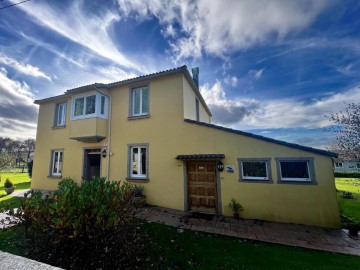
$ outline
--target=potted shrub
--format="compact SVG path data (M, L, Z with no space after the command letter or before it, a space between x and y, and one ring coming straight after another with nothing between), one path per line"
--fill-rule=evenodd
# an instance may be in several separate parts
M139 185L134 185L134 197L133 199L136 204L141 207L145 205L146 197L143 193L144 187Z
M7 178L5 181L4 186L5 190L8 195L14 192L15 188L15 187L11 181Z
M344 215L341 215L342 223L343 228L348 229L350 235L355 236L357 236L360 228L360 222L358 222L355 220Z
M236 199L232 198L230 204L229 202L229 206L233 212L233 214L234 218L239 219L240 215L239 216L239 212L244 210L244 209L241 204L236 201Z

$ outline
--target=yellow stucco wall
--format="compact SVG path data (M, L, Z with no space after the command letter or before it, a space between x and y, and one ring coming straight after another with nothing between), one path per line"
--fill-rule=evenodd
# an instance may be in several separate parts
M184 118L187 119L196 120L196 111L195 98L196 96L194 91L190 85L185 77L183 77L183 104L184 102L183 108ZM210 122L210 117L203 105L199 99L199 117L201 122L211 123Z
M149 144L149 182L142 182L148 203L160 206L184 210L185 200L185 192L184 163L175 159L178 154L225 153L224 164L235 164L235 174L220 173L221 181L220 189L222 200L222 214L231 215L228 205L232 197L236 199L245 207L242 217L313 225L327 227L336 227L340 225L338 205L336 195L331 158L236 134L184 122L184 110L186 81L182 74L174 74L154 79L150 83L150 117L141 119L128 119L129 86L117 87L109 90L112 100L112 112L110 153L110 180L126 181L128 166L128 144ZM40 107L38 131L33 173L32 188L39 189L56 189L58 179L48 178L51 149L64 148L64 160L63 177L71 176L79 182L82 174L83 147L101 146L110 142L106 139L98 143L83 143L69 139L70 135L70 128L51 130L53 119L54 103L44 103ZM274 157L314 157L317 185L277 184L277 173ZM237 158L271 158L272 175L274 184L239 182L239 174ZM102 175L106 176L108 156L102 160ZM67 125L69 124L70 106L70 100L68 100Z

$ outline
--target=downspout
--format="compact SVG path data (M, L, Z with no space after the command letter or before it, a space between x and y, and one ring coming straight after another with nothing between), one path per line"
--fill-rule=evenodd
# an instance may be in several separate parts
M98 90L99 89L95 86L96 91L102 94L103 95L107 96L109 100L108 113L108 150L107 167L107 173L106 180L109 181L110 163L111 144L111 126L112 108L112 101L111 96L104 93Z

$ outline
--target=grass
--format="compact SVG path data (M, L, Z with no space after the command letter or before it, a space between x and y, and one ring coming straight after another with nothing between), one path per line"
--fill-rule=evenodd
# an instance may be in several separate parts
M31 180L29 177L27 172L21 173L17 171L15 172L0 172L1 181L0 184L0 208L4 208L9 205L11 206L9 207L19 207L21 198L11 196L6 194L3 184L8 177L13 183L16 187L16 191L18 191L31 188L30 187Z
M152 239L148 249L145 269L271 269L322 269L326 270L345 269L360 269L360 257L329 253L260 242L243 240L241 239L191 231L187 230L180 232L175 228L160 224L150 223L144 223L141 228L148 233ZM0 232L0 250L27 257L25 248L16 244L24 239L24 229L20 226L17 228L12 228Z
M338 191L338 194L337 194L341 210L344 215L360 222L360 210L359 212L360 206L360 180L355 178L336 178L336 187ZM355 198L351 199L345 199L341 197L341 195L343 191L351 192Z

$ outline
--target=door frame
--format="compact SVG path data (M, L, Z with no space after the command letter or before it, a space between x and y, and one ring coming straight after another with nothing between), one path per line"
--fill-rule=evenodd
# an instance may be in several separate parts
M190 209L188 201L189 201L188 186L188 182L187 175L188 177L187 163L196 161L197 162L205 162L214 161L215 163L216 184L217 200L216 215L222 215L222 207L221 186L221 180L220 173L217 167L217 164L219 160L199 160L195 159L197 160L183 160L183 164L184 184L184 211L187 213L192 212Z
M82 156L82 179L84 179L85 175L85 167L86 157L84 156L88 155L87 151L90 150L96 149L100 149L100 153L99 151L100 157L100 178L102 174L102 165L101 146L95 146L93 147L83 147ZM87 178L86 180L88 180Z

